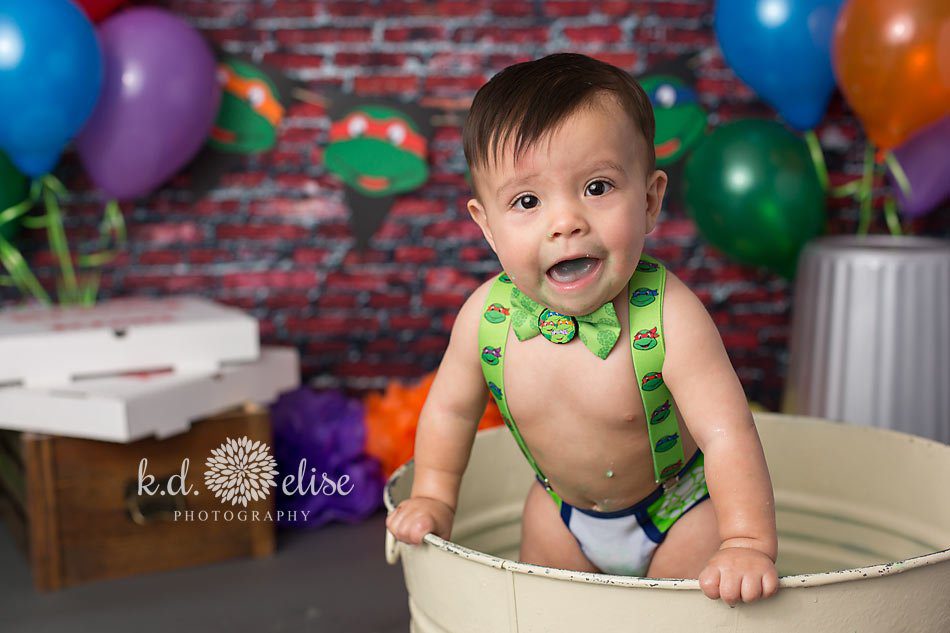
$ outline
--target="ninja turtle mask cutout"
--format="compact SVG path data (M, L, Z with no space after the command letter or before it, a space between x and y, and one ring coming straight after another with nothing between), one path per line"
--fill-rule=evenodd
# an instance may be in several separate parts
M226 54L218 49L218 80L222 87L222 98L217 117L206 145L187 168L193 192L197 195L202 195L215 187L223 174L240 168L245 162L245 156L258 154L272 150L277 144L280 125L291 103L294 89L305 87L301 82L291 79L278 70L265 65L254 63L247 58Z
M273 148L277 142L278 128L286 111L280 100L280 93L271 78L264 70L240 59L229 58L218 65L218 79L222 86L222 100L209 143L214 149L226 152L245 154L264 152Z
M706 112L698 102L695 90L678 78L671 75L651 75L641 79L641 85L649 97L653 106L656 123L655 148L657 166L662 167L678 161L697 144L702 137L706 127L707 117Z
M330 141L323 157L327 169L337 175L349 186L368 197L381 197L414 190L428 179L427 152L427 140L410 118L395 108L379 105L361 105L333 123L330 130Z
M340 95L333 99L329 114L332 121L328 144L324 153L324 162L327 170L339 177L344 183L344 197L350 209L350 223L358 249L365 249L373 235L388 215L396 195L417 189L427 181L429 174L427 159L429 138L433 129L429 121L432 111L417 105L388 102L367 103L365 99L356 104L351 95Z
M650 99L653 107L656 124L656 131L654 140L657 166L667 172L669 183L664 201L666 208L683 208L683 171L684 159L698 144L704 135L707 123L707 113L698 100L698 95L694 87L696 80L694 69L699 60L697 55L689 54L659 64L639 78L639 82Z

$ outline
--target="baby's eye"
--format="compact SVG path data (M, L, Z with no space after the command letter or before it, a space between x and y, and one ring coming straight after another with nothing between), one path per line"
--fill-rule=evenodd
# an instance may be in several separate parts
M532 209L537 206L538 200L536 196L529 194L525 194L515 199L510 206L510 208L514 208L520 203L525 203L524 206L520 207L521 209L528 210ZM525 201L533 200L536 202L530 204Z
M611 188L614 186L607 181L603 180L597 180L592 182L588 185L586 190L590 193L595 196L602 196L610 190L605 188Z

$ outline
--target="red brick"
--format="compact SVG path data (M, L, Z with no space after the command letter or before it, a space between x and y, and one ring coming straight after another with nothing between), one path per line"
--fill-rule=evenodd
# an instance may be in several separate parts
M637 7L642 3L629 0L607 0L597 3L597 8L599 12L605 15L618 18L627 17L634 15Z
M597 3L586 1L577 1L571 0L567 1L553 0L546 0L542 5L545 16L554 18L565 17L573 17L589 15Z
M432 12L436 15L457 17L462 16L475 16L484 13L489 3L484 0L472 1L474 0L436 0L432 5Z
M423 40L432 40L437 41L445 38L445 27L441 25L434 25L409 26L407 27L399 26L386 28L383 34L383 39L388 42L403 42Z
M415 92L418 88L420 80L418 77L410 75L379 75L373 76L361 75L354 78L354 93L360 95L398 94Z
M277 42L286 47L301 44L315 44L345 42L349 43L358 42L370 42L372 38L372 29L356 27L335 27L304 29L277 29L274 33Z
M463 92L467 91L476 92L486 81L486 77L480 73L479 74L466 76L431 76L426 79L424 83L424 89L427 93L442 90L459 91Z
M301 226L287 225L220 225L215 230L218 240L237 239L270 240L299 239L308 236L311 232L306 228Z
M297 264L310 266L324 263L329 255L329 251L325 249L311 248L299 248L294 250L293 257L293 261Z
M535 3L523 0L492 0L490 8L494 16L501 17L531 17L534 13L534 7Z
M406 196L397 199L391 208L389 218L408 216L433 216L442 215L445 211L445 205L443 201L417 198Z
M253 13L253 17L258 18L292 18L311 17L316 15L318 11L318 7L315 3L303 0L277 0L272 3L260 3L256 2L252 3Z
M618 25L610 24L608 25L576 26L566 27L562 30L564 34L571 42L580 44L603 43L616 43L620 41L622 37L622 33Z
M526 26L522 27L494 26L473 26L457 28L452 36L453 41L460 43L471 43L486 44L490 43L509 44L539 44L546 43L549 38L549 29L545 26Z
M290 271L247 272L229 273L221 276L222 286L229 288L259 289L274 288L296 288L307 289L315 286L318 281L316 273L312 271L302 270Z
M143 265L172 265L178 263L182 257L174 251L148 251L140 254L138 258L139 263Z
M423 330L427 330L433 326L433 318L425 315L421 316L398 315L390 316L390 328L393 330L410 330L414 331Z
M317 355L330 354L345 352L349 349L349 343L342 341L315 341L306 343L306 351Z
M453 267L444 266L429 269L425 274L425 279L426 289L430 292L470 292L476 288L481 282L473 277L466 275Z
M375 319L358 317L342 316L330 316L319 315L309 318L289 318L286 322L287 331L317 334L346 334L352 332L370 332L379 330L379 324Z
M430 247L424 247L404 246L396 248L395 255L395 260L399 262L414 263L424 263L434 261L437 256L436 251Z
M409 307L412 299L411 295L403 293L398 294L382 293L375 293L370 296L369 302L369 306L373 308L393 308L391 307L405 308Z
M345 66L355 66L361 69L371 67L402 67L410 60L421 61L421 57L417 55L410 55L403 53L393 53L374 51L340 51L334 54L333 61L334 65L338 67Z
M352 294L327 294L319 297L316 302L316 305L319 310L330 309L346 309L355 308L357 304L357 297Z
M591 57L618 67L619 68L632 72L635 68L639 58L636 52L612 53L614 52L598 52L588 55Z
M422 304L427 307L431 308L442 307L457 309L461 307L467 297L466 294L445 292L440 293L430 292L424 292L422 296Z

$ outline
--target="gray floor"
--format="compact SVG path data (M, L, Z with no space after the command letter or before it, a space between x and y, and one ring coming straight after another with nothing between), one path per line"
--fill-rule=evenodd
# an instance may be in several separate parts
M407 633L409 620L407 597L401 566L387 566L383 553L385 513L381 510L365 523L354 525L332 524L313 531L279 532L277 553L270 559L239 560L213 565L93 583L46 594L34 592L28 565L3 523L0 528L0 633L85 632L107 633L125 631L167 633L172 625L175 633L228 631L232 632Z

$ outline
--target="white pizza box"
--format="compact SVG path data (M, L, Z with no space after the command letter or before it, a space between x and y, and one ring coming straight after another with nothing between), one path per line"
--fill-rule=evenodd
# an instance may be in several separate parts
M221 363L255 360L259 353L259 336L257 320L239 310L198 297L180 296L157 298L123 298L106 301L92 307L57 307L25 306L0 311L0 384L19 383L25 386L62 385L74 379L119 372L167 369L196 372L217 369Z
M192 421L216 414L246 402L265 404L275 400L280 393L297 387L300 383L299 360L296 348L287 347L263 347L258 360L245 363L224 363L217 371L171 371L126 374L77 380L55 387L0 386L0 428L126 443L153 435L161 439L189 430Z

